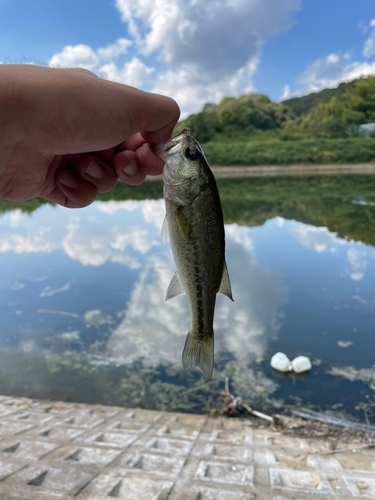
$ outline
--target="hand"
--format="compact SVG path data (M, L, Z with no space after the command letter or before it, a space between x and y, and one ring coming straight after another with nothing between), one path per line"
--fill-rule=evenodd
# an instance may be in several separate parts
M172 99L101 79L89 71L80 69L58 69L25 65L1 65L0 70L0 198L16 201L24 201L38 196L66 207L77 208L86 206L93 202L98 192L106 192L113 189L118 179L131 185L139 185L148 174L155 175L162 173L163 163L152 150L149 144L164 142L169 138L179 117L179 108Z

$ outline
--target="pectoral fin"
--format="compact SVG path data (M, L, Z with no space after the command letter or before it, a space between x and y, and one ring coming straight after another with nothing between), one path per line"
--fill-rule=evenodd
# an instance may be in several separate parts
M166 296L165 300L168 301L168 300L180 295L185 294L185 292L181 281L178 274L177 270L176 268L173 275L167 290Z
M165 244L168 239L168 223L167 216L165 216L162 226L161 231L161 240L163 245Z
M176 214L177 220L181 230L187 240L191 238L193 234L191 226L184 212L183 211L183 207L181 206L177 209Z
M226 263L224 260L223 272L221 281L219 289L219 293L226 295L229 299L233 301L231 286L231 285L227 268Z

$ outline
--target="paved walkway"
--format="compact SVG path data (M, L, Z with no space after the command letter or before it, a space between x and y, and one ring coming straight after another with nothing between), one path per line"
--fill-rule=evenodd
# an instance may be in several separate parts
M330 449L324 440L290 438L265 430L251 429L248 422L231 419L211 419L205 416L64 403L51 403L33 400L0 396L0 500L72 499L109 500L113 498L132 500L257 500L350 499L375 499L375 453L371 449L328 455L323 455Z

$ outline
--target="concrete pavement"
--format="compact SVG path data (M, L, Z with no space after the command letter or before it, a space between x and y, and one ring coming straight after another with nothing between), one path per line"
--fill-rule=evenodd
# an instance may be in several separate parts
M322 439L304 439L287 436L268 430L252 429L248 421L222 418L213 419L203 415L181 414L103 406L42 401L0 396L0 500L79 499L102 500L114 498L131 500L242 500L365 499L375 499L375 451L369 448L346 452L329 455L330 445ZM350 448L350 443L342 443L337 448Z

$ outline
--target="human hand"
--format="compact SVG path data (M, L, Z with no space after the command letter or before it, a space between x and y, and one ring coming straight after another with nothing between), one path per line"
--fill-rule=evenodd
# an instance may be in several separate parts
M153 151L149 144L164 142L169 138L179 117L179 109L175 101L167 97L144 92L134 88L101 79L89 71L81 69L59 69L25 65L1 65L0 70L0 198L16 201L23 201L37 196L69 208L85 207L94 201L98 192L106 192L113 189L118 179L130 185L139 185L148 174L155 175L162 173L163 163Z

